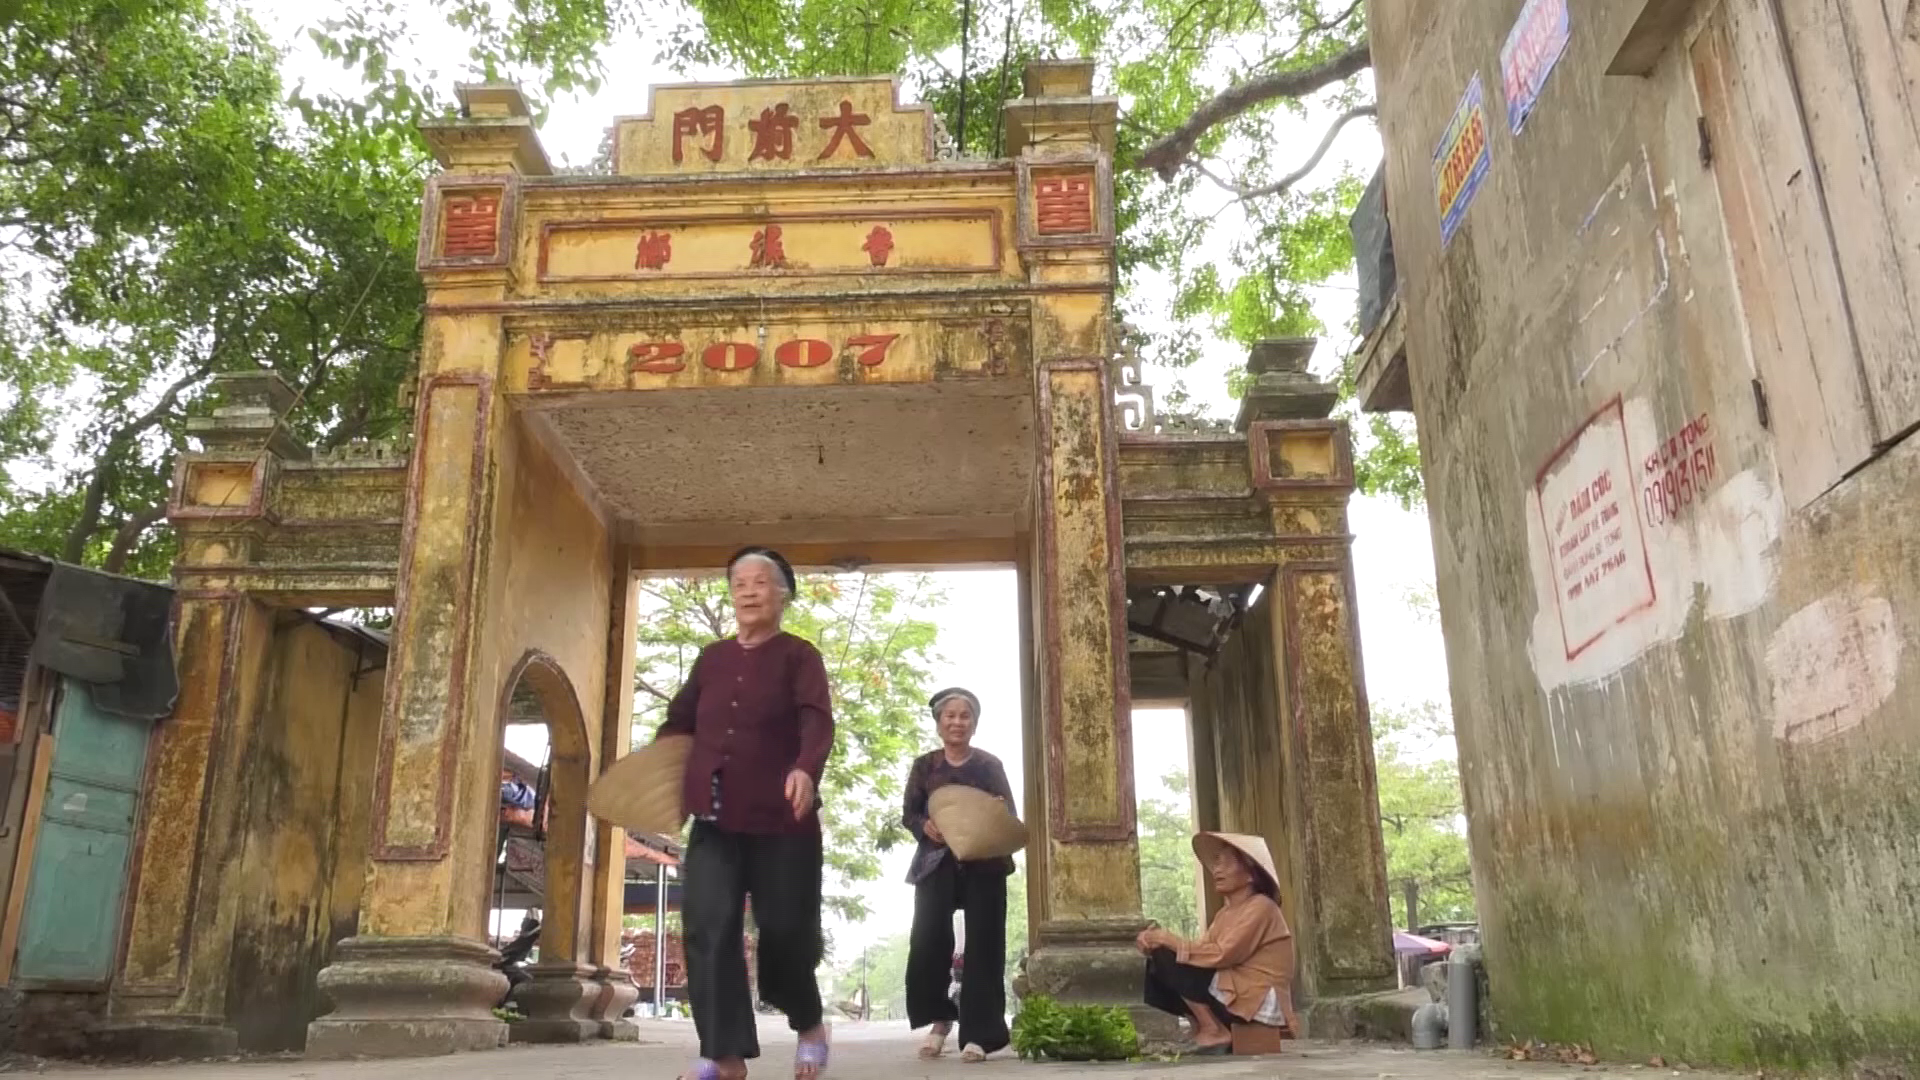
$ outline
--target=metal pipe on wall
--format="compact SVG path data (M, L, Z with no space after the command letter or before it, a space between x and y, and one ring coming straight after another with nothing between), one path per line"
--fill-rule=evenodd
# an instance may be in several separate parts
M656 934L653 988L653 1015L657 1018L665 1016L665 978L666 966L665 959L667 944L665 929L665 916L667 904L667 867L656 864L656 907L655 930Z

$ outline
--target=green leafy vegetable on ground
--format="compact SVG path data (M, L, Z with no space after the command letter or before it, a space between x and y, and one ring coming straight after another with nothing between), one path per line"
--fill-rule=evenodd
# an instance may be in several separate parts
M1045 996L1032 996L1024 999L1012 1027L1012 1046L1023 1059L1062 1061L1117 1061L1130 1059L1138 1055L1138 1033L1127 1010L1116 1007L1062 1005Z

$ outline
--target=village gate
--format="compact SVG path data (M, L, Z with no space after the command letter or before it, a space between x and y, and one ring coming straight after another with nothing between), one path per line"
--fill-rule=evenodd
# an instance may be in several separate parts
M647 113L615 122L612 171L554 175L519 92L499 85L461 88L462 115L425 129L443 170L428 183L419 256L428 296L412 444L311 455L286 433L292 394L270 375L227 378L227 404L196 425L204 448L181 463L170 517L180 534L182 705L156 733L126 938L110 1011L114 1031L198 1050L230 1047L236 998L283 992L248 974L276 947L307 950L274 970L316 979L331 1009L307 1029L312 1055L436 1052L502 1043L484 922L493 851L500 723L529 699L554 730L557 770L542 961L515 1037L575 1039L607 1035L632 989L616 974L623 838L586 820L579 789L629 746L636 577L717 568L743 542L775 544L803 568L1014 565L1021 581L1033 988L1071 1000L1138 1002L1142 967L1130 944L1141 923L1129 718L1133 697L1191 706L1198 824L1266 833L1282 864L1283 900L1301 941L1302 993L1321 996L1392 985L1386 897L1345 517L1352 476L1346 431L1296 345L1264 347L1237 432L1163 432L1114 331L1113 148L1117 103L1093 95L1089 62L1036 63L1003 115L1007 161L943 157L928 109L900 105L887 78L657 87ZM360 821L325 862L331 892L301 907L313 860L283 835L272 850L279 930L239 914L229 853L258 839L230 809L257 764L245 751L283 609L359 604L397 608L386 670L352 674L385 683L377 752L363 774L341 765L334 811L315 811L292 784L273 812Z

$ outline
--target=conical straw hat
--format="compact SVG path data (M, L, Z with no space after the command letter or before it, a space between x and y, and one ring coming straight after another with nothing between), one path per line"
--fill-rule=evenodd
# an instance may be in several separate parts
M591 785L586 802L592 814L632 833L678 836L687 816L682 797L685 768L694 741L691 736L677 735L658 738L652 744L617 760Z
M1268 879L1278 889L1278 877L1274 861L1266 841L1262 836L1219 832L1202 832L1193 837L1192 846L1197 856L1204 862L1222 846L1230 848L1247 857Z
M964 862L1007 857L1024 848L1028 839L1026 827L1010 811L1001 799L977 788L959 784L948 784L934 790L929 797L929 814L956 858Z

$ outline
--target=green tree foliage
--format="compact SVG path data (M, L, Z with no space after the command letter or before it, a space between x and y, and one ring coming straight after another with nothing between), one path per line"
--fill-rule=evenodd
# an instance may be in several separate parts
M910 838L900 821L902 789L910 762L931 736L925 701L931 665L937 660L937 625L923 616L945 599L927 576L848 574L804 577L786 615L784 629L816 644L824 658L832 687L837 729L834 753L821 787L827 865L837 889L830 883L828 905L848 920L858 921L869 911L857 885L878 878L882 854ZM636 681L636 729L652 734L702 646L733 631L732 616L724 579L651 580L643 585L645 604L639 621Z
M1193 830L1190 807L1158 799L1141 799L1137 811L1139 838L1143 914L1165 928L1181 937L1196 938L1200 932L1197 863L1191 845ZM1183 770L1167 774L1162 782L1178 796L1189 794L1189 779Z
M424 159L413 145L330 118L295 129L283 113L277 54L245 14L200 0L28 0L0 21L0 293L10 301L0 328L0 358L7 375L0 399L0 542L153 577L165 574L171 541L157 531L174 455L184 448L184 416L203 407L208 380L218 372L271 367L303 393L291 422L301 436L319 445L390 433L401 425L395 391L417 335L420 286L411 266Z
M1458 771L1452 756L1452 731L1449 718L1438 704L1427 702L1407 709L1375 705L1372 711L1377 781L1394 925L1407 926L1406 897L1412 884L1420 924L1473 920L1475 913Z

